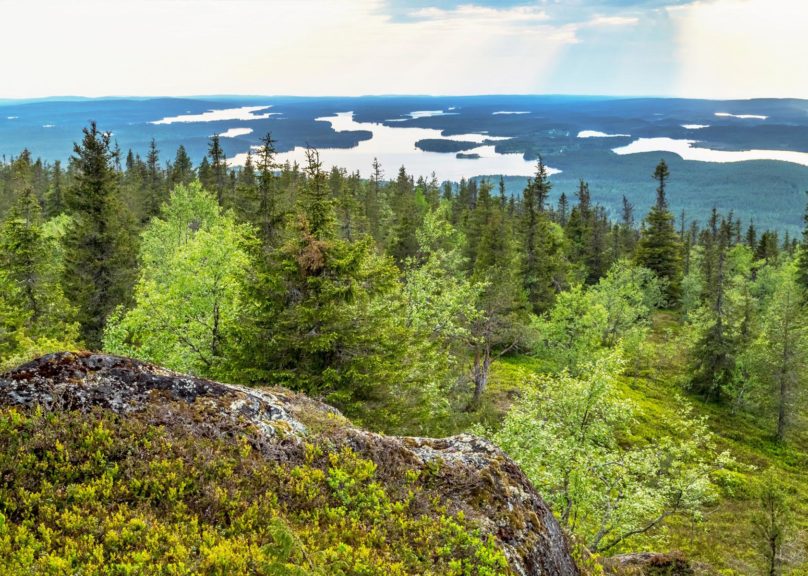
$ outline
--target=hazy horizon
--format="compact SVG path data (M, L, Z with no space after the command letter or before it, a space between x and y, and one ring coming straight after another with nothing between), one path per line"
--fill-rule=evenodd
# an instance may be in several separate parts
M795 100L808 101L808 97L786 96L756 96L732 98L708 97L691 97L671 95L649 94L542 93L479 93L457 94L431 93L387 93L347 94L329 93L304 95L298 94L260 94L224 93L205 94L179 94L175 95L157 94L105 94L94 96L75 94L58 94L42 96L18 97L8 97L0 96L0 104L48 101L117 100L131 100L182 99L195 100L258 99L262 98L275 99L337 99L390 98L476 98L504 97L592 99L635 100L649 99L709 101L720 102L767 100Z

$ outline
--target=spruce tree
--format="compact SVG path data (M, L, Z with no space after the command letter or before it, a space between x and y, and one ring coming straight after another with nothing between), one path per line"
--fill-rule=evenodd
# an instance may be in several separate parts
M565 264L562 253L563 239L563 232L555 223L551 222L545 209L545 205L551 186L542 157L538 160L535 178L529 180L524 190L521 208L522 282L531 306L536 313L541 313L551 306L555 294L565 284Z
M326 176L322 169L322 164L317 150L312 148L306 148L305 185L300 198L300 213L306 220L307 232L317 239L331 238L335 232L335 218L333 202L326 180Z
M167 199L167 191L164 182L164 175L159 163L159 151L157 147L155 139L151 139L146 161L145 195L143 199L143 207L141 216L143 224L158 214L162 205Z
M45 196L44 209L46 218L52 218L61 214L65 211L64 184L63 179L64 175L62 170L61 161L57 160L54 163L51 173L50 184L47 192Z
M333 198L317 152L309 148L305 169L306 181L298 203L296 217L289 220L283 243L270 251L262 260L249 289L251 304L245 308L235 372L242 381L273 382L323 396L354 416L367 417L393 425L401 415L386 410L388 396L412 399L416 405L423 396L425 379L430 378L428 369L417 369L423 359L415 352L414 334L402 319L400 272L389 258L378 256L374 241L367 235L352 243L339 237Z
M585 253L590 242L592 231L592 213L590 192L588 184L584 180L580 180L578 190L576 191L577 203L573 208L566 224L566 233L568 241L568 250L571 261L578 262L583 261Z
M198 170L198 178L203 187L207 190L214 191L215 189L215 183L210 163L207 156L204 156L200 162Z
M718 213L714 207L709 223L709 228L705 233L705 252L702 269L704 293L703 298L706 304L707 324L696 346L695 355L695 364L691 387L709 400L718 402L723 399L735 376L736 356L737 352L732 332L730 303L727 295L730 286L728 255L732 239L732 225L726 220L719 222Z
M566 226L568 220L569 214L568 198L563 191L560 196L558 201L557 214L557 218L558 222L562 227Z
M505 208L507 202L505 181L503 176L500 176L499 181L498 187L499 195L498 197L499 201L499 205L501 209Z
M170 188L171 189L178 185L188 185L194 180L195 176L192 162L186 151L184 146L180 144L177 149L174 160L168 173Z
M633 255L637 241L637 232L635 228L634 213L634 206L624 194L622 200L621 220L620 225L620 236L621 256L629 256Z
M416 232L421 225L426 207L426 203L422 196L417 197L412 178L402 165L395 183L391 187L391 207L393 214L391 226L391 234L388 240L388 250L399 265L409 258L416 254L418 247Z
M491 365L496 358L515 350L524 344L527 338L527 332L524 327L528 325L530 308L520 276L519 258L511 224L507 217L506 207L498 204L491 209L480 208L485 201L482 188L478 211L485 210L486 218L479 225L479 238L472 275L473 282L482 288L477 303L477 314L472 326L472 379L475 388L469 408L477 408L487 387Z
M675 229L675 219L668 207L665 190L669 174L666 163L662 159L654 172L654 177L658 182L656 202L645 218L637 248L636 257L638 264L654 271L660 279L665 282L665 292L669 305L676 305L681 297L681 281L682 277L681 262L681 243Z
M220 143L220 135L217 133L211 136L208 148L208 155L210 158L210 182L207 183L203 182L207 189L213 190L220 205L224 206L226 199L226 194L228 186L228 178L226 157Z
M762 330L756 343L760 351L761 362L758 368L759 378L767 385L765 391L774 400L776 417L775 437L779 441L784 441L789 428L794 425L805 390L805 379L808 372L808 328L801 289L796 281L796 271L792 264L785 264L777 273L778 282L763 315Z
M779 258L779 243L777 231L767 230L762 233L755 251L755 257L760 260L764 260L768 264L773 264L777 262Z
M803 291L808 293L808 202L807 200L803 215L803 226L802 235L797 260L797 281ZM808 191L806 191L806 198L808 201ZM751 241L754 242L754 236Z
M272 138L271 133L267 133L261 140L261 145L258 151L256 164L257 172L257 183L256 188L258 199L257 213L254 222L258 229L258 234L262 245L267 249L272 246L279 234L279 229L282 219L282 212L278 200L278 192L275 171L278 167L276 161L276 153L275 142Z
M383 170L377 158L374 158L371 169L370 180L367 186L365 202L365 216L369 224L370 233L377 243L381 244L383 239L382 226L383 225L382 218L384 201L382 188Z
M29 353L40 353L76 346L78 339L78 326L75 322L75 309L64 296L60 280L62 265L56 240L48 236L44 231L40 206L32 187L28 186L22 192L0 225L0 358L24 356Z
M118 199L118 178L113 166L110 145L110 133L99 131L94 121L84 130L82 142L74 145L74 155L71 160L75 174L75 182L68 195L68 206L73 217L73 224L65 239L66 257L64 280L65 294L77 306L82 338L89 348L98 348L101 344L104 325L110 311L130 297L135 270L132 265L136 257L135 240L131 230L131 220Z

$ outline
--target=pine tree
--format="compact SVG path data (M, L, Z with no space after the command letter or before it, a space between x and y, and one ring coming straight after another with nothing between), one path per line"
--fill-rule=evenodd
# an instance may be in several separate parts
M645 218L637 248L636 259L639 264L654 271L665 283L665 290L669 305L674 305L678 303L681 296L681 243L676 233L674 223L674 216L668 208L665 189L669 174L667 166L662 159L655 170L654 177L658 182L656 203Z

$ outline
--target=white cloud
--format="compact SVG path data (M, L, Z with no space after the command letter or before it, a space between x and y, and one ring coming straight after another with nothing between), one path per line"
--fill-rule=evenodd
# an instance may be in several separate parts
M637 25L640 21L638 17L614 16L596 16L585 23L583 26L594 27L608 27L631 26Z
M719 98L742 98L770 96L808 97L808 36L805 32L807 24L805 0L717 0L710 2L698 1L687 5L666 9L677 30L676 50L680 66L678 82L674 89L680 95Z
M100 95L179 95L232 93L324 95L383 93L522 93L547 91L546 74L561 49L576 41L572 27L550 25L539 8L488 8L468 4L449 11L425 10L409 21L395 21L386 14L383 0L359 0L340 2L329 0L284 0L269 2L249 0L146 0L139 2L120 0L30 0L2 3L4 32L0 37L0 51L17 55L4 64L4 76L16 80L0 87L0 97L27 97L59 94ZM66 54L71 56L62 64L60 59Z
M504 8L496 8L471 4L465 4L449 10L433 7L423 8L410 13L410 17L434 21L458 21L466 23L471 20L479 21L488 24L517 23L524 23L533 24L546 21L550 18L545 11L537 7L523 6Z
M427 8L411 11L404 20L391 18L387 0L70 0L0 0L4 28L0 38L0 52L15 56L4 61L3 77L15 79L0 86L0 97L27 97L66 94L95 96L122 95L264 94L345 95L404 93L456 94L569 92L588 93L676 93L687 96L808 95L808 38L803 0L715 0L666 9L631 10L591 16L585 1L578 10L581 19L558 23L548 16L556 4L544 1L517 7L480 6L471 1L451 9ZM673 43L661 20L676 25L677 39Z

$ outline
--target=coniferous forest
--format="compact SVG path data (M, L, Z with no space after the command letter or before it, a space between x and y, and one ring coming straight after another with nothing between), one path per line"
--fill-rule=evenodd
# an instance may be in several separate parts
M803 238L788 237L716 210L692 219L677 211L677 174L662 161L648 167L647 195L656 199L648 214L637 213L626 198L617 221L592 200L584 173L576 194L550 202L551 180L541 159L521 194L509 196L500 178L445 183L409 175L406 166L369 165L370 178L324 166L313 148L302 165L276 162L275 140L268 133L242 168L230 168L216 134L202 159L152 143L145 157L118 148L111 134L92 123L79 135L68 163L38 160L25 150L0 165L0 372L50 352L87 349L140 359L182 373L246 386L281 386L327 402L358 425L387 434L440 437L467 432L489 438L516 461L551 508L569 539L582 572L598 574L598 559L628 552L677 550L707 574L804 574L808 567L808 403L808 210ZM21 554L84 558L96 546L115 551L122 541L55 543L54 529L76 521L63 516L49 525L19 512L53 506L42 485L20 476L13 484L0 479L0 564L22 568ZM506 574L505 563L482 541L470 544L456 520L441 517L440 528L421 528L426 546L470 550L471 564L429 572L419 564L387 564L388 573ZM292 571L293 553L276 552L281 561L260 574L315 574L318 556L312 551L308 571ZM0 432L24 445L19 413L7 408L0 415ZM98 484L90 495L77 490L66 495L75 514L91 515ZM0 455L0 470L10 470L18 452ZM285 534L291 547L301 538L311 546L315 535ZM73 574L55 561L42 574ZM188 523L184 508L164 530ZM149 486L139 487L126 498L149 498ZM205 573L241 574L234 565ZM387 502L385 515L397 519L397 504ZM239 498L252 498L247 486L238 486ZM169 486L184 475L159 476ZM354 475L363 463L350 460Z

